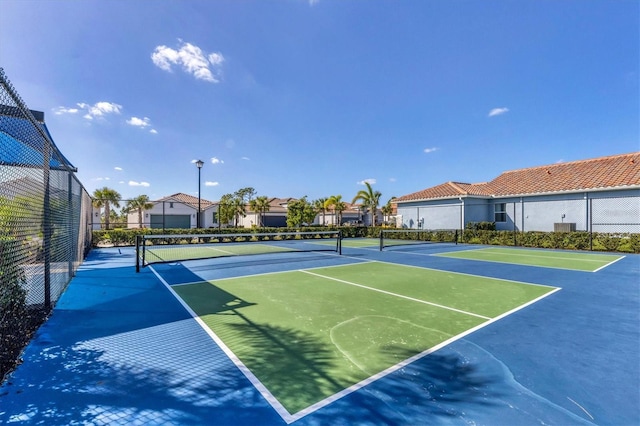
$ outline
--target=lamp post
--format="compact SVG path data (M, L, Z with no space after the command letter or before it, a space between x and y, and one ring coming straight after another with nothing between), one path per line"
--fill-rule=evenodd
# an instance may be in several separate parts
M204 163L203 161L199 160L198 159L195 163L198 169L198 202L197 223L197 228L200 228L201 223L200 219L201 213L201 168L203 167Z

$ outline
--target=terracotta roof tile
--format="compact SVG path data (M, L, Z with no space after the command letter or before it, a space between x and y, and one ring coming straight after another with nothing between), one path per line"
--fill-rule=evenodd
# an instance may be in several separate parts
M613 188L635 187L640 186L640 152L616 155L592 159L534 167L504 172L493 180L487 183L472 184L453 182L445 183L397 198L396 201L402 202L463 196L495 196L528 195L558 192L564 192Z
M197 209L198 203L198 198L187 194L181 193L177 193L172 195L164 197L155 202L168 202L172 201L182 203L190 206ZM201 209L204 210L216 204L208 200L201 198L200 203Z

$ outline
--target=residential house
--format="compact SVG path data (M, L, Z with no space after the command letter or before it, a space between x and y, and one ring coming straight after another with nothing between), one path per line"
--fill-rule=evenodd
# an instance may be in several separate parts
M205 228L217 226L216 213L216 203L207 200L182 193L177 193L151 202L153 206L152 208L143 212L143 227L168 229L173 228L183 229L196 228L198 227L197 213L200 208L200 227ZM135 228L139 227L137 211L133 211L128 214L128 228Z
M640 152L541 166L503 172L490 182L482 183L448 182L396 198L394 202L397 206L397 222L400 227L419 229L462 229L470 222L495 222L497 230L539 231L577 230L599 232L640 232Z

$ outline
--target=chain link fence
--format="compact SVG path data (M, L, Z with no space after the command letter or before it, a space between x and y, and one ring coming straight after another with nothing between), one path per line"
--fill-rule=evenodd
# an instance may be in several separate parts
M584 249L597 250L615 250L623 246L627 250L637 253L637 242L640 238L640 191L626 191L624 196L617 196L611 192L573 194L562 197L539 197L508 199L503 202L492 200L452 200L447 203L402 208L398 217L402 227L414 229L460 229L466 242L540 246L546 247ZM486 227L476 226L489 223L493 232L488 232ZM543 242L542 234L547 234L547 242Z
M74 168L55 146L44 122L44 113L28 110L0 67L0 372L2 377L12 369L20 353L34 332L49 314L90 248L91 240L91 198L76 177Z

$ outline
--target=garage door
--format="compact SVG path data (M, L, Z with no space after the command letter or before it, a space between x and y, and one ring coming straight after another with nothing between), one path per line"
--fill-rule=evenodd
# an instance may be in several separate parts
M187 229L191 228L191 215L164 215L164 229ZM151 215L150 228L163 228L163 215Z
M265 227L286 227L286 217L284 216L263 216L262 220Z

